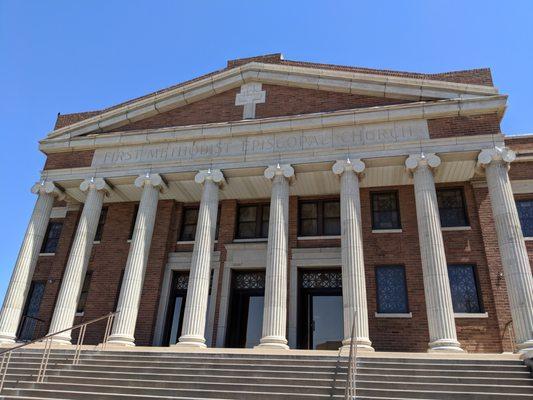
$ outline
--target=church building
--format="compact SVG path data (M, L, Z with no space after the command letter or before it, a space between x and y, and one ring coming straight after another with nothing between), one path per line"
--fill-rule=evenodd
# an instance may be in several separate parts
M110 332L108 346L163 346L335 350L354 342L360 351L520 353L533 355L533 135L506 135L500 130L508 99L494 85L489 68L426 74L284 60L280 53L228 61L225 68L102 110L58 115L54 129L38 143L47 160L33 189L36 201L0 314L0 343L27 341L66 329L52 340L61 345L76 342L68 327L117 311ZM84 342L96 345L104 340L105 321L88 326Z

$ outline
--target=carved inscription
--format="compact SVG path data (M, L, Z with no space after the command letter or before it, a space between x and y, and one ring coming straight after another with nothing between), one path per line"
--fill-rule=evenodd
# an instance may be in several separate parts
M91 166L112 166L116 165L198 160L206 159L239 157L275 153L290 153L311 151L319 149L329 150L336 149L351 149L378 144L387 144L424 139L429 137L426 120L411 121L344 127L333 128L266 135L246 136L234 138L188 141L171 143L130 146L96 150Z

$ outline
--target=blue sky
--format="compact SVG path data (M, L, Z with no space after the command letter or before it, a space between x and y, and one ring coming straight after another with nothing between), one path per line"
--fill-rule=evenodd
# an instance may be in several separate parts
M287 59L422 72L435 72L482 67L491 67L496 87L510 96L502 128L506 134L533 133L533 1L375 1L172 1L98 0L84 1L0 0L0 131L1 137L0 170L3 174L0 190L0 300L4 294L35 199L29 191L44 163L44 156L37 150L37 141L52 129L56 114L99 109L179 82L224 66L227 59L281 51Z

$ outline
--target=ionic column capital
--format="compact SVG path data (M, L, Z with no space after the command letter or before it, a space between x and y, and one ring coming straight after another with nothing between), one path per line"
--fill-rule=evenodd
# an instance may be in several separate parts
M516 155L514 151L506 147L496 147L489 149L484 149L479 153L478 158L478 165L482 167L486 167L492 162L502 162L508 164L512 162L516 159Z
M31 192L35 194L50 194L54 196L59 200L64 200L66 194L56 186L52 181L43 180L34 184L31 189Z
M413 154L408 157L405 162L405 165L408 171L413 172L420 167L428 167L432 169L437 168L441 163L441 158L434 153L423 153L423 152L419 154Z
M345 160L337 160L332 168L333 173L337 175L341 175L347 171L352 171L357 174L361 174L365 170L366 166L364 162L360 159L356 159L352 160L348 158Z
M90 177L92 178L85 179L80 185L80 190L84 192L89 191L87 190L93 189L99 191L104 190L108 195L111 191L111 189L105 180L102 178Z
M265 178L272 180L277 176L282 176L290 181L295 177L294 168L289 164L281 164L277 163L279 164L269 166L265 169L264 174Z
M136 178L134 183L137 188L142 188L146 185L149 185L155 188L157 188L162 192L167 190L167 186L163 179L159 174L155 173L154 174L150 173L143 174L145 175L140 175Z
M220 169L212 169L210 168L206 170L201 170L196 174L195 178L195 182L199 184L203 184L208 181L221 185L225 183L225 177Z

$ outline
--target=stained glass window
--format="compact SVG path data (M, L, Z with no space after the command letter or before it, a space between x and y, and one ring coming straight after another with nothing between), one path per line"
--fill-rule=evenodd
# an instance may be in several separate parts
M63 224L62 222L50 222L48 226L42 246L41 253L55 253L57 248Z
M306 271L302 272L301 277L301 287L305 289L328 288L342 288L342 275L341 271L334 270L332 271L327 271L321 270L319 271Z
M453 307L455 313L479 313L483 312L480 300L479 290L476 277L475 268L473 265L448 265L448 271Z
M463 190L459 188L460 189L437 189L437 197L440 219L442 227L450 227L469 226L465 205Z
M372 229L376 230L389 229L401 229L399 208L397 192L391 191L393 192L379 192L371 193L372 205Z
M520 200L516 201L516 204L521 225L524 237L533 237L533 199L526 200Z
M387 266L380 266L376 267L377 310L378 313L394 314L399 313L408 313L407 289L406 287L405 268L400 265L391 265Z
M36 325L43 322L38 318L40 306L44 292L45 286L45 282L32 282L27 300L26 301L26 308L21 320L21 325L19 329L18 339L21 341L29 341L33 339Z

